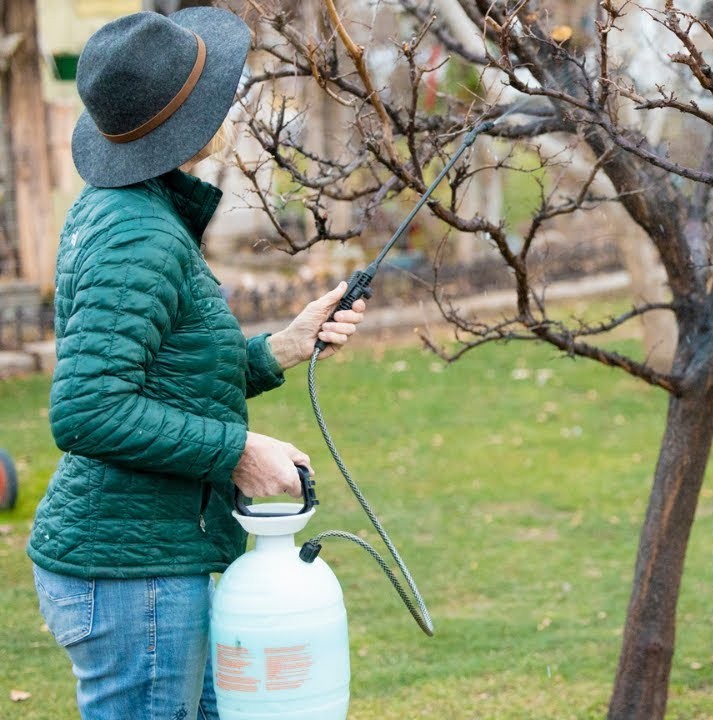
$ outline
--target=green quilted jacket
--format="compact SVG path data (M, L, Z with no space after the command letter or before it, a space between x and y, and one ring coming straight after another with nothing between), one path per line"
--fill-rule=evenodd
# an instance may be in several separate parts
M48 570L83 577L135 577L221 572L245 549L245 535L231 515L233 496L232 472L245 445L248 418L246 399L283 383L282 372L263 335L246 341L200 251L201 236L220 199L221 190L177 170L160 177L122 189L85 188L69 212L61 236L57 262L56 313L57 361L50 398L50 423L57 445L65 452L37 509L27 551L34 562Z

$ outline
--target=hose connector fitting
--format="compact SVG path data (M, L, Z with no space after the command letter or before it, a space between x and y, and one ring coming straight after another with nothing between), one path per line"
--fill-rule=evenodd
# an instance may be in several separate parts
M321 543L310 541L306 541L303 545L300 551L299 556L301 560L307 563L312 563L317 557L322 548Z

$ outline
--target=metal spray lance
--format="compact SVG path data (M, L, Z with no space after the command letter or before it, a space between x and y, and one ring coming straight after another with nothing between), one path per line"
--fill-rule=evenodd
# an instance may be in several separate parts
M466 149L472 145L478 135L491 129L504 118L504 115L496 120L483 121L470 130L459 147L407 216L381 251L375 260L363 270L356 270L351 276L345 293L329 319L332 320L336 312L350 309L355 301L363 297L367 299L373 294L370 285L382 261L394 245L403 235L420 209ZM328 345L319 339L314 346L321 351Z

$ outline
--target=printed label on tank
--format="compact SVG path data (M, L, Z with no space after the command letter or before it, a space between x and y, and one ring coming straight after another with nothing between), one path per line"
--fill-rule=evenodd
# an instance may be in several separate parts
M305 644L291 647L265 648L265 664L266 691L274 691L296 689L302 686L309 677L309 671L312 666L312 659Z
M244 692L258 692L258 680L246 674L254 659L246 647L233 647L222 644L217 644L217 665L216 682L219 687L225 690Z
M217 643L217 662L216 683L218 687L224 690L243 692L256 692L262 689L271 692L300 689L309 678L313 660L308 645L304 644L285 647L263 648L257 658L244 647L234 647ZM260 678L264 678L264 688L260 688L261 682Z

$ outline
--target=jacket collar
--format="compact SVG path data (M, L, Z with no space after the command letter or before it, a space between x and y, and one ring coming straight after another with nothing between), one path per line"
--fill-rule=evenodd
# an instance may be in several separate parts
M214 214L223 193L220 189L178 169L175 169L163 175L149 181L149 184L156 183L159 189L172 203L178 215L199 243L208 224Z

